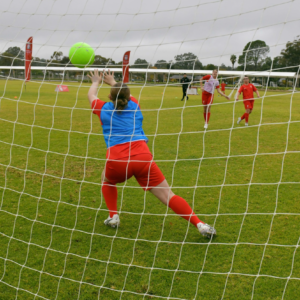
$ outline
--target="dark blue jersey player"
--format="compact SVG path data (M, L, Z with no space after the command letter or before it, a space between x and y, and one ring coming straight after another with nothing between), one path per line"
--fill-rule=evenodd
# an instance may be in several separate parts
M189 86L191 80L187 77L186 73L185 72L182 78L181 77L180 83L182 83L182 86L183 96L181 100L182 102L186 96L186 93ZM187 100L189 99L187 96Z

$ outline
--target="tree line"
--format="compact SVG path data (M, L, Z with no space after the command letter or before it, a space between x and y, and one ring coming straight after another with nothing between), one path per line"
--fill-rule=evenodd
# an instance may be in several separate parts
M287 42L284 49L282 49L279 56L274 57L274 59L268 56L270 48L265 42L261 40L257 40L247 43L243 50L243 53L237 59L236 55L231 55L230 60L232 64L232 69L237 61L239 65L236 70L259 71L268 70L297 72L300 65L300 36L296 36L298 37L291 42Z
M168 61L164 60L159 60L153 65L146 60L141 58L136 59L134 63L131 67L136 68L178 69L195 70L211 70L215 69L224 70L234 70L259 71L268 70L297 72L300 64L300 36L297 36L296 40L287 42L284 49L281 51L280 55L273 59L268 56L270 48L265 41L259 40L252 41L246 44L241 55L238 57L233 54L230 58L231 66L227 66L223 64L219 66L212 64L203 65L196 55L190 52L182 54L176 55L173 60ZM23 66L25 54L21 48L14 46L16 47L9 47L7 50L0 54L0 66ZM54 66L63 65L72 66L68 56L64 56L62 51L55 51L52 56L48 59L33 57L32 62L32 66ZM102 65L112 68L122 66L122 61L116 62L110 58L106 58L96 54L93 65L97 66ZM234 69L237 62L238 66Z

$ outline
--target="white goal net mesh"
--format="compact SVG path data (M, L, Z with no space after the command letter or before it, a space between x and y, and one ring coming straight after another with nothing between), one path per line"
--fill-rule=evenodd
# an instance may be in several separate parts
M10 0L1 3L0 76L0 299L287 299L298 299L300 292L300 202L300 133L299 44L296 39L300 27L299 0L247 1L227 0L205 1L69 0L58 1ZM133 178L118 185L118 211L121 221L120 228L113 229L102 224L109 214L101 190L101 174L106 162L106 150L99 118L92 114L87 96L90 83L83 69L74 70L67 57L70 47L77 42L87 42L95 51L96 57L93 69L121 68L124 51L131 50L130 65L130 93L139 101L144 118L143 126L153 157L174 192L186 200L200 219L216 228L218 236L207 240L190 224L161 203L149 192L144 192ZM208 128L204 129L203 109L199 79L217 67L219 71L218 80L227 84L225 92L231 100L215 95ZM235 121L245 113L242 95L235 101L246 72L261 93L249 117L249 127ZM33 36L33 54L31 80L26 83L24 79L25 44L29 36ZM197 93L183 97L180 80L185 71ZM100 84L97 96L106 102L110 89L106 84ZM54 91L58 85L67 85L69 92ZM116 81L122 81L121 72L115 72Z

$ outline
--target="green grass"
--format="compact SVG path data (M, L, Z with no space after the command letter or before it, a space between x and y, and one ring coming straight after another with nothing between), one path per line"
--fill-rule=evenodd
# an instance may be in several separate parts
M251 299L253 286L255 281L254 299L281 299L294 260L294 268L286 288L285 299L300 299L300 252L295 250L300 234L300 171L300 93L292 97L291 122L289 127L291 95L284 91L267 93L265 98L255 101L254 113L250 117L250 127L236 126L236 119L244 112L243 103L225 102L223 98L216 96L212 112L209 130L203 133L203 117L200 96L191 96L187 103L181 102L181 89L174 87L132 87L131 93L140 99L144 117L144 130L149 138L149 145L159 166L176 193L185 198L202 220L215 225L219 235L210 243L184 220L171 212L149 193L144 194L134 179L118 186L121 215L121 226L117 231L102 225L108 212L101 194L100 176L105 162L106 151L98 118L90 112L86 95L89 87L69 86L70 93L54 93L55 83L28 83L26 91L22 87L22 82L10 81L0 81L0 145L1 149L0 164L0 299L25 299L34 299L34 294L49 299L77 299L80 288L80 299L137 299L143 299L143 294L147 292L145 299L167 297L190 299L221 299L226 284L224 299ZM106 87L99 90L99 97L105 100L109 92Z

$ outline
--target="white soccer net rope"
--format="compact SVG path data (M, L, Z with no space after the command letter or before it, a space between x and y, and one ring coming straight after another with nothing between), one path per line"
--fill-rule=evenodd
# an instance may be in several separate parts
M277 34L269 46L272 53L278 53L286 44L285 36L299 26L298 1L192 1L187 3L182 1L116 1L54 1L12 0L2 4L1 62L10 61L10 69L1 69L0 121L1 125L0 141L2 157L0 161L0 299L7 299L217 299L296 298L300 291L299 221L300 213L299 199L300 183L299 173L300 151L299 136L300 122L298 78L300 66L288 66L294 73L289 90L270 91L270 76L265 77L260 100L256 101L248 129L236 125L236 119L243 112L241 96L239 102L234 101L242 77L222 76L223 81L234 82L229 101L215 97L209 129L203 130L201 94L180 103L181 91L172 79L171 70L176 61L170 61L166 82L148 84L152 74L151 64L170 53L173 57L184 52L194 52L204 65L213 61L218 67L233 54L238 57L244 44ZM26 85L15 67L24 63L24 58L8 56L6 48L17 46L24 50L28 36L33 36L34 57L42 57L60 51L67 55L70 46L79 41L90 43L97 54L119 61L126 50L131 49L132 59L147 57L149 71L140 81L130 86L132 94L139 100L144 117L144 130L149 139L149 147L174 192L185 198L199 217L217 229L218 236L208 241L192 226L139 187L133 179L118 186L118 209L122 225L115 230L102 225L108 213L101 191L101 172L105 164L105 146L98 118L91 113L86 95L90 84L81 76L78 82L65 81L65 76L55 82L48 79L49 72L34 78ZM53 92L57 84L67 84L70 93ZM100 85L99 95L103 100L109 92L108 86ZM45 65L45 70L58 64L53 56ZM277 71L272 62L269 72ZM66 69L62 73L68 72L68 65L62 65ZM80 69L75 75L83 75ZM247 64L247 51L244 72Z

